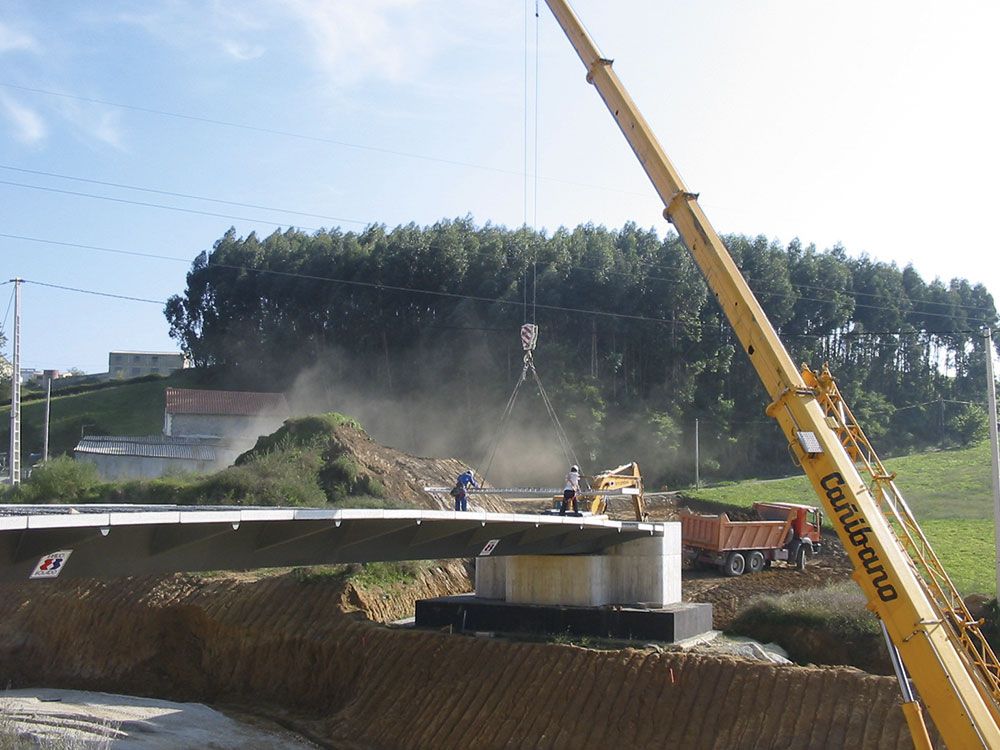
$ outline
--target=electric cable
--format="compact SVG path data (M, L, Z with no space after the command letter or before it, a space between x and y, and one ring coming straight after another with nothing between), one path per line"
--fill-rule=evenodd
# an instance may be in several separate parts
M266 268L257 268L226 263L210 263L205 269L219 268L223 269L326 282L387 291L404 292L499 305L517 305L522 304L517 300L502 299L498 297L482 297L475 295L441 291L352 279L340 279L329 276L282 271ZM672 323L673 321L663 318L654 318L646 316L586 309L556 305L539 304L539 308L556 312L577 313L653 323ZM135 252L67 242L58 242L30 237L0 233L0 237L5 237L43 243L129 255L136 255L181 261L177 258ZM186 264L191 261L183 260Z
M373 223L364 221L270 206L259 204L249 203L139 186L93 179L57 173L35 170L0 164L0 169L39 176L49 177L103 186L193 200L197 200L247 208L257 209L313 218L327 219L332 221L363 225L369 225Z
M148 114L272 135L360 150L369 152L473 169L511 176L522 176L520 171L482 164L351 142L328 137L311 135L275 128L271 128L135 105L26 86L0 81L0 87L49 96L95 104ZM541 176L541 179L556 183L647 198L651 197L648 191L643 192L616 188L551 176Z
M2 324L0 322L0 332L6 329L6 325L14 297L14 290L12 290L9 300L7 308L4 315Z
M123 300L164 305L165 302L158 300L98 291L66 286L50 283L27 279L23 279L23 283L39 286L92 295Z
M660 281L671 282L672 278L662 276L646 275L638 275L633 272L629 272L585 266L570 265L565 267L572 269L625 277L634 280ZM883 296L868 292L839 289L829 289L812 285L801 285L794 282L789 282L794 289L810 289L824 291L830 291L854 297L869 297L884 300ZM955 309L989 313L994 311L985 308L946 302L937 302L925 300L910 300L913 304L943 306ZM770 292L755 292L756 296L769 296L773 298L785 298L800 299L806 301L829 302L829 299L822 299L797 295L793 296ZM762 280L758 278L743 276L748 283ZM654 264L639 264L644 267L658 267ZM868 307L873 307L857 302L855 306ZM883 309L883 306L876 306L871 309ZM941 313L931 313L937 315Z
M284 222L277 222L256 217L245 217L206 211L195 209L114 197L44 186L0 180L0 185L5 185L54 193L94 199L124 204L198 215L264 224L270 226L282 227L288 225ZM322 228L299 226L298 229L317 232ZM348 221L354 222L354 220L343 220Z
M527 304L522 302L455 293L383 284L269 269L263 269L232 264L211 263L207 267L299 278L364 287L462 299L483 303L498 304ZM189 263L190 259L151 253L146 253L86 244L60 241L8 233L0 233L1 238L122 255ZM676 325L677 321L671 319L561 306L535 303L537 307L549 311L597 315L603 317ZM845 333L840 335L923 335L922 331L906 332ZM835 334L782 334L783 337L809 338L823 339ZM939 332L926 331L927 335L941 336L977 332L960 330ZM699 326L680 322L681 327L690 332L698 331ZM940 314L920 313L934 317L951 318Z

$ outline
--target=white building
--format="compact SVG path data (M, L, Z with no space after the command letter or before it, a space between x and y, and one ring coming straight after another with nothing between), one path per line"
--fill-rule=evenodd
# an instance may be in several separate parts
M274 432L290 415L284 395L279 393L220 391L167 388L163 435L149 436L88 436L81 439L75 449L76 459L95 464L102 479L150 478L179 473L208 473L232 465L237 457L254 446L258 437Z

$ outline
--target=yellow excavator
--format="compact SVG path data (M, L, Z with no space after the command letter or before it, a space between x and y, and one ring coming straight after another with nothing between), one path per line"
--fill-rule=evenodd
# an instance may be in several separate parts
M590 489L581 490L577 496L584 504L589 503L589 511L595 515L607 515L610 509L609 498L616 496L630 497L636 521L644 521L648 518L643 491L642 480L638 464L634 461L615 468L602 471L590 478ZM561 503L562 497L555 497L554 502Z
M766 413L780 424L793 459L808 477L853 566L853 576L881 623L903 696L903 708L914 743L919 748L931 748L920 705L925 705L946 744L953 750L988 748L1000 750L1000 663L940 563L895 484L895 475L886 470L825 367L820 371L796 367L769 320L698 203L698 195L687 188L614 71L611 60L601 53L566 0L545 0L586 68L587 81L595 86L663 202L665 218L673 224L700 269L770 397Z

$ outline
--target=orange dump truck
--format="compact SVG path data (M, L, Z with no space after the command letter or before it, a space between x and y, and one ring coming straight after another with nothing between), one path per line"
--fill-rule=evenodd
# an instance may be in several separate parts
M695 563L717 566L724 574L731 576L758 572L777 560L796 565L796 569L803 569L808 555L814 554L820 549L821 529L821 514L817 507L788 503L760 503L753 506L759 520L747 521L731 521L727 514L715 515L699 515L686 512L681 513L682 543L693 554Z

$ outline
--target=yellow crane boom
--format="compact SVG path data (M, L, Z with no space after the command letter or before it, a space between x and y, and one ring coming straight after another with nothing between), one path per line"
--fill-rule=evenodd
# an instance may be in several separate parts
M797 368L733 260L697 202L697 195L689 191L613 70L611 60L603 56L565 0L545 0L585 66L588 81L596 87L665 205L664 216L673 224L695 260L772 400L766 412L779 422L793 456L809 478L854 566L854 577L901 655L923 702L948 746L956 750L981 747L1000 750L1000 665L965 608L888 474L843 402L830 375ZM922 723L917 703L908 703L906 713L916 743Z

